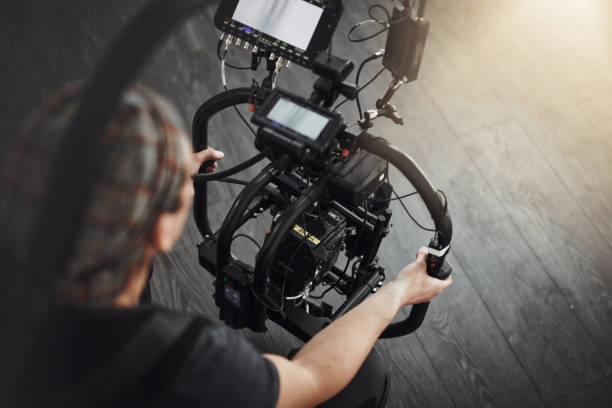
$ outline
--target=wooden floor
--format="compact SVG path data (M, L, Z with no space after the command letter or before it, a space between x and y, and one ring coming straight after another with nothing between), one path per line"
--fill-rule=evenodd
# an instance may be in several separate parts
M419 80L402 88L394 100L407 125L400 127L381 120L374 130L409 152L447 196L456 231L451 259L455 269L453 287L433 302L423 327L412 337L379 341L378 346L394 375L388 407L426 406L439 407L503 406L600 407L612 405L612 6L607 0L431 0L428 9L431 28ZM22 2L0 11L1 134L4 151L41 98L65 81L88 75L106 43L143 2L61 1ZM214 51L217 35L211 22L214 8L197 17L167 44L141 80L167 96L180 110L188 124L200 103L221 90L218 64ZM212 301L212 278L197 264L195 243L201 238L191 222L174 252L157 260L153 290L156 301L174 308L198 312L214 318L217 312ZM394 228L381 249L383 264L395 274L429 238L395 207ZM212 145L226 151L225 168L252 155L251 137L231 112L213 122ZM368 1L344 1L347 10L334 39L334 53L360 61L384 45L384 37L352 45L345 37L352 24L367 18ZM243 332L262 351L285 353L301 343L271 323L265 335ZM315 77L298 67L283 72L278 84L306 96ZM237 189L218 185L211 215L220 222ZM390 77L386 74L363 94L368 107L383 93ZM231 72L228 77L231 87L250 82L251 73ZM266 220L260 220L246 230L261 238ZM426 224L422 208L417 200L407 203ZM246 62L246 53L235 50L230 58L237 63ZM344 117L352 122L356 110L347 103ZM379 67L367 66L364 78L373 75ZM237 249L252 257L254 251L246 245ZM411 191L395 177L401 191Z

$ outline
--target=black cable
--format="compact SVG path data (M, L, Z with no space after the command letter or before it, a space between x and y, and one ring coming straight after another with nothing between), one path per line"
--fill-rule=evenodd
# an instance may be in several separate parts
M237 105L232 105L236 113L237 113L241 120L247 127L254 136L258 136L256 132L251 126L243 115L236 106ZM229 91L228 90L227 86L224 85L225 92Z
M373 55L365 59L360 65L357 72L356 77L355 84L358 90L359 88L359 80L363 69L367 63L377 59L379 57L378 53ZM359 93L357 93L356 96L356 100L357 110L358 108L359 119L362 119L363 117L360 100L359 97Z
M332 112L334 112L338 109L344 104L349 101L349 98L345 98L344 100L339 103L333 108Z
M356 85L357 89L356 98L356 103L360 120L363 119L363 114L359 97L361 90L373 82L380 75L381 75L384 70L384 68L380 71L362 88L359 87L359 81L361 74L362 70L368 62L370 62L384 56L384 52L381 51L365 59L360 65L357 72L356 77Z
M377 23L381 24L381 23L375 20L367 20L369 21L364 21L356 24L349 30L348 37L349 41L355 43L363 42L374 38L385 32L390 28L386 26L380 30L368 36L360 38L354 39L351 35L356 29L362 25L370 23Z
M357 92L359 93L367 87L377 79L386 69L387 68L382 68L378 73L373 76L367 83L362 86L363 87L358 88Z
M257 135L255 131L250 125L246 119L235 105L231 105L240 118L241 120L248 128L254 136L258 136ZM227 57L228 50L225 50L223 55L221 59L223 66L228 65L225 61L226 55ZM228 92L228 88L226 84L223 84L223 89L224 87L225 92Z
M407 6L410 11L406 15L395 20L391 20L391 15L387 9L380 4L371 5L368 9L368 14L371 20L366 20L355 24L349 31L348 36L349 41L356 43L366 41L372 39L389 30L392 24L393 25L412 17L412 9L415 3L413 0L412 4ZM371 23L376 23L385 27L370 35L356 39L351 36L354 31L359 27L366 24L370 24ZM373 9L382 9L387 19L386 21L376 18L373 14Z
M241 70L250 70L251 68L250 66L246 67L242 67L233 65L229 63L226 60L225 65L228 67L232 69ZM221 54L221 50L223 42L223 40L219 40L217 46L217 55L220 62L223 58Z
M252 237L246 234L237 234L233 236L231 242L232 243L238 238L245 238L252 242L256 247L257 245L258 250L261 250L261 245Z
M388 19L386 23L390 26L401 22L412 17L412 11L415 1L414 1L409 5L404 5L410 10L406 15L395 20L391 20L391 15L381 4L370 6L368 11L368 15L373 19L378 22L381 20L377 20L372 14L372 10L376 8L383 8Z
M406 194L395 198L383 199L366 199L367 202L378 203L387 203L393 201L399 200L410 197L416 195L418 195L418 192L411 192L413 193Z
M365 84L361 87L357 89L356 93L357 97L361 91L371 84L384 72L386 68L382 68L377 74ZM336 111L339 108L349 100L349 98L345 98L345 99L336 105L332 110L332 112Z
M344 268L342 275L340 275L334 283L333 285L332 285L324 291L319 295L313 296L308 296L310 297L308 298L320 300L318 299L323 299L325 295L333 289L337 288L336 287L342 279L342 278L346 273L347 270L350 263L351 258L347 258L347 261Z
M435 232L437 230L433 229L427 228L423 226L414 218L405 205L402 200L394 189L392 188L393 193L400 202L403 208L406 213L415 224L420 228L425 231L431 232Z
M255 297L257 301L258 301L268 308L279 313L283 311L284 307L285 297L285 293L287 278L291 268L290 266L294 258L298 254L299 250L308 239L312 236L311 232L306 229L306 223L304 218L304 214L302 214L302 222L304 226L305 233L303 237L298 241L282 248L286 250L289 247L293 245L297 245L297 247L291 256L289 260L287 265L283 265L285 270L283 280L281 292L281 300L279 308L270 307L265 301L261 299L255 293L253 285L251 285L251 290ZM310 253L313 258L316 262L316 259L310 248L308 247ZM266 295L267 300L274 301ZM261 250L261 246L259 249Z
M249 184L249 182L248 181L231 178L221 178L223 179L213 180L210 181L218 181L224 183L240 185L244 185L245 186Z
M265 153L260 153L242 163L229 169L222 171L213 173L209 173L205 174L200 173L192 175L193 182L196 184L205 183L212 181L226 178L240 172L266 158Z
M336 280L333 285L328 288L320 295L316 296L310 296L311 298L316 299L321 299L331 290L336 288L339 283L345 275L349 265L352 258L355 254L359 241L361 238L364 229L367 222L367 214L368 216L367 207L367 203L363 202L364 210L364 217L359 233L356 238L355 243L350 255L347 253L347 262L342 273Z
M368 16L374 21L380 24L382 24L386 25L390 23L391 19L391 14L383 5L379 4L375 4L368 7ZM380 20L373 15L373 10L375 9L380 9L385 13L386 19L387 20Z
M202 180L198 181L198 184L209 182L216 181L224 183L240 185L246 186L250 183L247 181L233 178L225 177L224 178L218 179ZM281 194L272 188L266 186L265 191L277 198L281 201L288 205L291 203Z

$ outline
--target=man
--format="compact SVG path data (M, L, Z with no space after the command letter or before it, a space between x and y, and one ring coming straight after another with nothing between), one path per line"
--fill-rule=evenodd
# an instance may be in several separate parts
M155 254L168 252L179 238L187 218L193 195L193 187L189 177L204 161L223 159L223 153L210 149L193 154L177 115L160 97L144 87L133 87L124 97L106 131L99 166L66 270L57 285L57 293L64 307L55 314L28 365L31 374L23 389L22 406L141 406L145 405L192 406L312 407L327 401L349 384L370 353L375 342L401 307L430 300L451 284L451 279L442 281L429 277L425 271L426 249L420 249L416 261L404 268L394 280L315 336L291 360L279 355L261 355L241 337L206 320L154 307L136 307L149 276L149 268ZM50 98L42 112L35 118L18 149L4 180L10 191L8 205L15 256L23 262L29 254L25 250L34 230L45 179L70 116L78 100L77 88L69 88ZM340 395L333 403L344 406L357 397ZM385 402L375 397L360 406L377 406ZM159 344L169 344L162 351Z

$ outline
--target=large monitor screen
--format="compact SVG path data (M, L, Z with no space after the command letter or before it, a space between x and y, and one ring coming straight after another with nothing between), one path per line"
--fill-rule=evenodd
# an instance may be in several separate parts
M307 49L321 17L324 9L302 0L240 0L233 15L232 19L275 38L279 39L302 50Z
M329 122L329 118L307 109L297 104L281 97L267 115L268 119L292 130L297 133L310 139L316 141Z

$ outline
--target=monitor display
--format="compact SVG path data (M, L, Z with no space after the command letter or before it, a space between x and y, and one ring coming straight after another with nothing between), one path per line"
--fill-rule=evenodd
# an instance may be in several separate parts
M268 119L291 130L312 140L316 141L329 122L329 118L307 109L297 104L281 97L267 115Z
M234 12L232 19L236 21L291 45L302 50L307 50L323 12L323 9L303 0L240 0Z

